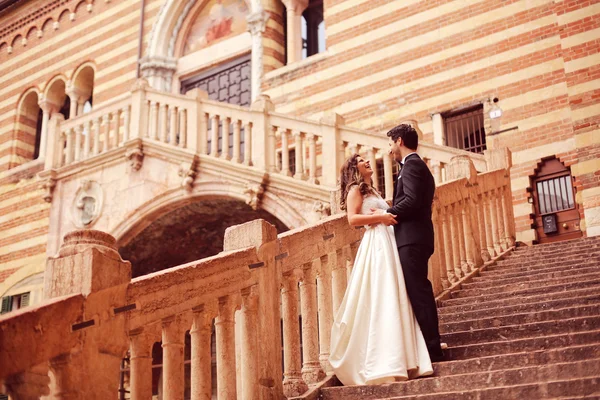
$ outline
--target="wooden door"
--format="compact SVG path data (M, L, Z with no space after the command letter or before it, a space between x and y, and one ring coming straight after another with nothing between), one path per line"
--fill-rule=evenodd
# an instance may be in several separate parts
M569 170L557 158L552 158L543 161L538 167L536 175L532 178L532 192L535 209L534 224L537 233L538 243L545 243L578 238L582 236L580 228L580 217L575 198L575 191L573 187L573 179Z

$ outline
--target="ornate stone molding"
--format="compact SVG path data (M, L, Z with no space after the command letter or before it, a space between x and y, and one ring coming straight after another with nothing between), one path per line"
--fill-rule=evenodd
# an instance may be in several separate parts
M177 68L177 60L168 57L152 56L145 57L140 60L140 66L142 77L148 79L148 80L152 87L159 90L170 91L173 76Z
M331 208L329 204L323 202L317 201L313 203L313 205L312 210L321 216L319 218L323 218L331 215Z
M42 185L42 186L44 190L43 200L49 203L51 203L53 198L53 192L56 185L56 181L53 177L49 177Z
M265 183L264 181L260 183L256 182L248 182L246 185L246 189L244 193L246 197L246 203L254 210L258 210L261 201L265 190Z
M125 155L127 161L129 161L131 169L134 171L137 171L141 169L143 162L144 156L142 143L140 142L134 148L128 149Z
M181 185L189 194L193 189L193 184L195 179L197 175L198 159L196 158L190 163L181 163L179 168L178 175L183 178Z

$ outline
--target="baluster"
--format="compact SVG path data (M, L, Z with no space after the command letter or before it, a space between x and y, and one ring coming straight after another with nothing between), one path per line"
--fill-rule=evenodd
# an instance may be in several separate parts
M493 232L491 213L491 209L489 201L489 193L485 192L483 196L483 209L484 223L486 231L486 246L489 254L491 258L496 256L495 250L493 244L493 237L492 230Z
M119 109L113 113L114 125L114 127L113 148L118 148L119 146L120 140L121 114L121 110Z
M302 152L302 133L298 131L293 131L292 133L294 137L295 141L295 165L296 171L294 177L296 179L301 179L301 180L305 179L303 159L304 159Z
M70 165L73 161L74 151L74 130L75 129L71 128L66 132L66 165Z
M179 325L181 321L175 317L170 317L162 321L162 337L163 359L163 400L183 400L185 383L184 374L184 333Z
M218 400L235 400L237 396L236 393L236 371L235 360L236 356L235 351L235 327L234 314L236 306L231 296L219 297L218 312L215 323L216 335L217 376Z
M332 294L333 316L336 315L341 304L344 296L347 284L346 267L347 259L347 255L350 250L349 247L347 248L338 249L332 256L335 254L335 259L333 263L332 274Z
M236 119L233 124L233 151L232 158L235 163L241 163L240 151L241 153L241 121Z
M323 370L327 373L332 370L331 366L329 362L330 346L331 328L333 320L332 303L331 276L331 268L329 256L325 255L320 258L320 267L317 276L318 304L319 330L320 348L320 360Z
M438 185L442 183L442 171L441 162L436 160L431 160L430 163L432 172L436 185Z
M177 145L176 141L177 141L178 120L179 115L178 108L174 106L169 108L170 122L168 132L168 143L174 146Z
M101 148L100 153L110 150L109 142L110 126L110 117L108 113L102 116L103 139L101 143Z
M377 163L376 154L377 150L370 146L365 148L366 154L366 158L370 163L371 167L373 171L372 180L373 186L378 190L380 190L379 185L378 178Z
M316 159L316 138L314 134L308 134L307 136L309 148L309 182L311 183L318 184L319 182L316 177L316 166L317 168Z
M241 395L242 399L258 400L260 395L258 388L258 335L257 337L258 328L257 323L258 317L257 313L258 309L258 287L254 286L242 290L242 315L243 327L241 349L242 391Z
M276 172L277 168L276 157L276 134L277 128L273 126L269 130L267 140L268 146L267 163L267 170L271 172Z
M187 111L186 109L182 109L179 113L179 146L182 148L187 148L187 133L188 129L187 124Z
M219 126L219 116L214 114L211 118L211 144L210 155L214 157L218 157L218 148Z
M460 200L457 204L456 215L456 219L459 245L460 263L461 269L463 273L463 276L466 276L469 271L469 267L467 263L465 244L466 238L464 233L465 229L463 222L464 206L464 200Z
M476 265L474 255L476 244L474 241L472 226L471 224L469 200L464 200L463 206L461 212L463 229L463 233L465 238L465 258L469 273L474 270Z
M281 136L281 140L282 162L282 166L281 173L286 176L291 176L292 174L290 169L289 160L289 143L288 130L284 128L280 127L279 132Z
M129 140L130 132L131 114L130 110L130 106L125 106L122 110L124 117L123 142L125 143Z
M442 212L440 214L442 224L442 228L441 233L443 237L442 240L444 249L443 254L445 265L446 270L446 274L450 283L455 283L459 281L455 274L453 266L453 255L452 246L451 227L451 223L448 215L451 211L451 207L444 207Z
M505 241L507 249L514 245L513 237L511 231L512 231L511 226L511 221L515 221L511 218L510 209L512 202L510 201L511 193L505 185L502 192L503 194L501 198L502 214L504 215L505 233Z
M211 357L212 359L211 350L212 316L203 305L193 309L192 320L192 327L190 331L191 345L191 400L211 400L212 396Z
M100 150L100 138L101 130L100 119L99 117L93 120L93 134L94 136L93 141L93 150L92 152L94 156L99 154Z
M284 378L283 382L284 394L288 397L298 396L306 391L308 388L302 378L301 371L300 346L298 311L298 284L301 270L294 270L289 274L283 276L282 304L283 332L284 352Z
M151 345L146 334L145 335L140 327L134 331L130 332L129 336L130 340L130 386L131 400L144 400L151 399L152 395L152 362Z
M252 166L251 158L252 160L252 124L253 123L249 122L245 125L244 130L244 165L248 166Z
M480 247L480 254L483 262L488 262L491 258L486 246L487 246L486 231L484 219L484 204L483 197L481 194L478 198L478 203L476 204L477 222L479 235Z
M86 124L83 153L83 159L85 159L89 158L90 149L91 143L92 130L93 124L92 120L91 120L86 123Z
M74 154L75 161L80 161L81 159L81 148L82 144L83 126L78 124L75 128L75 156Z
M321 381L325 376L319 360L319 345L318 332L317 309L317 295L316 272L314 267L314 263L307 263L303 265L303 278L300 284L300 292L302 323L302 345L303 355L302 378L306 383L311 384Z
M158 103L154 101L151 101L150 106L150 119L149 136L151 139L158 140L158 120L159 116L158 111Z
M503 187L499 187L497 190L497 195L495 199L497 212L498 224L498 234L500 247L503 252L507 250L509 246L507 245L505 227L506 222L505 220L506 214L503 213L502 201L504 194Z
M160 111L159 119L160 123L159 126L159 139L162 143L166 143L167 139L168 131L168 105L163 103L159 105L159 113Z
M384 153L382 157L383 157L384 172L385 188L385 200L392 200L394 187L393 173L393 169L391 157L389 153Z
M500 239L498 233L499 232L498 225L498 218L496 206L496 195L495 191L491 191L489 199L490 219L491 219L493 244L495 254L497 255L501 254Z
M231 119L230 117L226 117L223 121L222 126L222 145L221 158L225 160L230 160L229 153L230 131Z
M459 232L456 212L457 204L453 204L448 207L450 212L450 226L452 242L452 264L454 268L454 274L458 280L462 275L459 245Z

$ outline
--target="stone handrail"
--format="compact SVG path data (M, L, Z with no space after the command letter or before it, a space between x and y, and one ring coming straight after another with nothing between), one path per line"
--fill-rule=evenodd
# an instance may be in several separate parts
M152 382L152 346L162 341L163 357L163 395L169 399L182 399L184 387L184 341L187 330L191 340L191 399L207 399L212 395L210 335L214 318L219 399L276 399L300 395L331 372L328 361L331 324L343 298L363 230L350 227L344 214L337 214L315 224L277 235L275 228L261 219L229 228L226 232L223 252L215 256L130 280L130 264L121 260L115 250L113 238L98 231L78 231L67 235L57 258L49 259L46 274L46 296L66 296L0 319L0 356L19 360L0 370L0 380L11 394L37 387L39 395L47 393L47 379L42 379L50 368L57 379L57 392L73 394L75 398L88 398L87 390L98 396L100 386L106 388L105 399L117 390L116 374L93 375L95 385L89 384L85 374L94 374L92 358L104 357L106 364L116 369L129 348L131 399L151 398ZM448 181L437 188L433 206L433 218L436 234L435 251L430 263L430 275L436 296L442 294L473 273L486 262L514 245L514 227L510 204L510 181L507 168L478 174L470 157L458 156L447 167ZM22 340L22 332L30 335L36 346ZM68 345L47 349L59 339ZM65 379L73 374L82 380ZM280 345L283 338L283 357Z
M343 118L336 114L328 114L318 121L299 118L274 112L274 105L267 96L261 96L248 108L208 100L205 92L194 89L183 95L165 93L149 88L145 81L139 80L130 92L98 107L89 113L64 121L59 114L54 114L48 125L49 137L46 159L46 170L60 168L93 158L116 149L123 150L135 140L147 141L160 146L206 157L217 158L235 165L240 164L311 185L320 185L326 191L333 190L337 184L340 168L345 158L355 152L360 152L375 165L377 159L382 159L386 195L389 199L393 190L393 174L392 161L388 154L388 137L345 126ZM447 180L446 167L454 156L467 156L472 160L478 172L494 169L487 156L423 142L417 150L429 165L438 184ZM417 122L407 121L413 125L418 130ZM286 147L291 151L280 151Z

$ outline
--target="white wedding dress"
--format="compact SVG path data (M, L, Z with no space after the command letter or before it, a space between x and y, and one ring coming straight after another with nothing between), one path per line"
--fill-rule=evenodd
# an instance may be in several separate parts
M406 290L394 234L393 227L379 224L367 228L359 247L347 289L332 326L330 353L330 362L337 377L344 385L358 385L377 384L408 379L433 374L433 369L422 333L413 312ZM361 214L368 214L371 208L388 209L388 204L377 195L369 195L363 199Z

